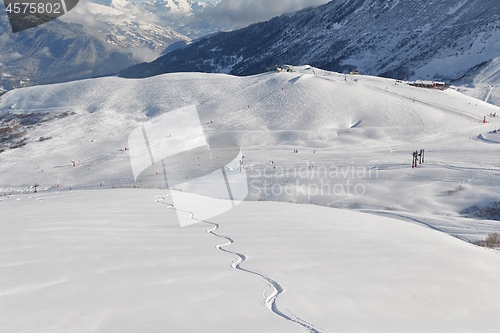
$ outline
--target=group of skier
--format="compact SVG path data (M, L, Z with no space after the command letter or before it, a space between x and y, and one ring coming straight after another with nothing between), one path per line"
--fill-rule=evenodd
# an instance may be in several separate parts
M423 149L422 148L419 152L418 150L414 152L413 153L412 168L416 168L419 164L423 164L424 162L424 158L425 150Z

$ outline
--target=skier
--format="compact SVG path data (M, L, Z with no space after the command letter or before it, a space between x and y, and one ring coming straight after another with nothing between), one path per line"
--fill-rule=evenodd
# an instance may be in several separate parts
M418 152L416 151L413 152L412 164L412 168L416 168L417 166Z

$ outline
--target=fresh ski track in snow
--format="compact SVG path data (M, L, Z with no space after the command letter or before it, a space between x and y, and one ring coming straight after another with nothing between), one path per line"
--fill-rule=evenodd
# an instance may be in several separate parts
M216 245L217 249L225 253L229 253L238 257L238 260L232 262L231 267L237 270L250 274L255 275L267 282L268 286L272 291L268 297L267 294L267 290L264 294L264 303L267 309L276 315L286 320L299 325L311 333L320 333L324 332L316 328L310 323L303 320L291 313L288 315L279 310L276 304L276 301L279 296L285 292L285 289L278 281L263 273L251 270L241 267L241 264L247 260L247 256L243 254L226 249L226 247L234 244L234 240L227 236L222 235L214 232L220 228L219 224L205 220L200 220L195 217L193 212L184 211L184 213L190 214L190 219L210 225L214 227L206 231L208 233L222 239L226 240L227 243ZM162 196L157 196L156 202L168 205L168 209L170 209L178 211L173 204L166 202L166 198ZM162 199L162 201L158 200L158 199Z

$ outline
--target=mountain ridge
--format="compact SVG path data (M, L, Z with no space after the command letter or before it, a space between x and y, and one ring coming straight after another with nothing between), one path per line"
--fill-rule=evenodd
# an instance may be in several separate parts
M500 3L496 1L474 0L452 3L441 0L423 5L419 2L404 2L397 0L378 0L370 3L360 0L345 2L335 0L321 6L302 10L293 14L288 14L232 32L222 32L196 42L181 50L177 50L150 63L142 63L120 72L121 77L145 77L165 73L180 71L223 72L238 75L250 75L260 73L277 64L310 65L328 70L344 72L355 68L366 74L398 78L410 77L452 80L460 78L473 68L486 61L491 61L500 51L500 27L498 23L500 16Z
M0 61L1 78L0 88L7 90L32 85L56 83L107 75L112 75L134 64L155 59L171 44L180 41L190 42L189 38L167 27L163 27L155 23L154 17L126 2L114 2L109 6L90 2L81 4L62 18L20 33L11 33L4 6L0 6ZM121 3L127 8L119 8Z

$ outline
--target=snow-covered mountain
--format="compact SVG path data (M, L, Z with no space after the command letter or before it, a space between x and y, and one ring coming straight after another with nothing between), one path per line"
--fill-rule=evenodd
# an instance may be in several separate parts
M86 27L95 29L105 34L109 42L125 48L129 47L134 48L146 48L156 52L162 51L172 43L180 41L189 42L190 39L171 28L162 24L154 13L149 12L142 9L125 0L112 0L108 6L103 5L91 2L86 3L85 5L77 8L67 16L63 17L66 22L71 23L80 23ZM88 20L88 16L92 17L91 21Z
M160 0L162 1L149 2L149 1L143 2L147 5L151 5L158 9L161 8L164 10L173 14L182 13L191 13L192 9L192 2L187 0Z
M500 106L500 57L496 57L482 66L479 66L455 82L458 87L458 90L466 94L495 105Z
M218 3L210 2L203 2L188 0L170 0L148 1L147 0L138 2L133 0L133 4L149 10L160 16L169 15L178 15L191 16L196 13L200 13L202 11L206 8L213 7Z
M22 89L8 92L0 98L0 113L10 141L4 141L0 158L0 187L23 189L37 183L42 187L53 187L59 178L65 188L91 188L101 184L106 187L135 185L128 153L128 136L133 130L154 117L188 105L197 105L207 142L232 142L241 147L251 176L263 187L290 186L293 194L278 192L251 191L249 198L310 203L345 208L382 209L430 214L459 216L462 211L474 205L487 205L496 200L500 173L496 151L500 138L497 130L500 125L500 118L488 116L493 113L500 114L499 108L454 91L416 88L387 79L365 76L346 76L309 67L301 67L294 73L268 73L244 78L218 74L178 73L140 80L131 80L113 77ZM334 195L297 191L303 184L296 183L296 176L259 177L259 171L274 167L298 170L312 165L320 172L317 177L307 177L305 185L320 186L325 180L332 187L338 183L344 186L347 181L365 189L365 195L360 196L345 192ZM426 149L429 155L425 167L411 172L411 153L417 149ZM341 175L351 166L365 170L365 176ZM13 115L18 115L20 124L11 123ZM76 160L79 167L71 168L70 160ZM485 115L489 124L482 124Z
M167 26L182 34L187 36L192 39L196 39L222 30L231 28L230 24L216 22L199 15L206 9L215 7L218 3L214 2L199 2L188 0L160 0L156 1L133 2L134 5L148 12L153 13L161 20L163 26Z
M108 6L87 2L81 3L60 19L14 35L10 30L4 6L0 6L0 69L2 77L0 87L7 89L29 85L53 83L105 75L113 74L134 64L155 59L171 44L180 41L189 42L189 38L167 27L163 27L154 22L159 20L153 15L124 1L115 0Z
M121 72L123 77L145 77L162 73L181 71L224 72L239 75L246 75L260 73L279 64L287 63L297 65L308 63L317 67L341 72L356 69L363 73L398 78L457 80L485 68L498 57L500 50L500 2L494 0L438 1L360 0L345 1L335 0L322 6L275 18L237 31L220 33L214 36L200 40L186 48L166 55L149 64L141 64Z

